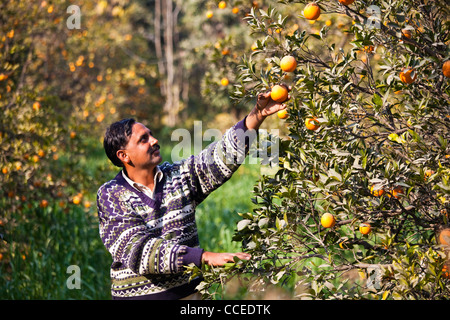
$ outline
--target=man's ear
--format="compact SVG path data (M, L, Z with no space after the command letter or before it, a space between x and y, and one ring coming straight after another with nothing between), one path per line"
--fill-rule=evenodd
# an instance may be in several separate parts
M118 150L116 153L116 154L119 159L120 160L124 163L129 163L130 161L130 159L128 155L125 151L126 150Z

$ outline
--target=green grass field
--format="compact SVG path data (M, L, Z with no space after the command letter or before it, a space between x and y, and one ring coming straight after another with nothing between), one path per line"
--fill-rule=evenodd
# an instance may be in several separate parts
M56 201L45 208L40 208L38 203L24 209L21 215L9 214L17 219L14 223L7 223L0 229L5 238L1 243L3 255L0 265L0 299L110 299L110 289L109 268L111 260L99 237L97 212L95 204L96 190L105 181L114 177L119 170L110 166L101 148L96 144L85 160L79 164L87 173L98 177L98 186L92 186L88 196L93 204L90 208L72 205L61 208ZM227 183L213 193L197 208L197 221L201 246L208 251L226 252L241 251L240 244L231 240L239 217L238 213L252 209L251 192L259 174L259 165L244 164ZM80 288L69 289L68 282L74 283L69 266L77 266L80 271ZM170 144L161 149L164 159L170 160ZM0 208L7 207L7 197L0 200ZM18 247L18 243L24 244Z

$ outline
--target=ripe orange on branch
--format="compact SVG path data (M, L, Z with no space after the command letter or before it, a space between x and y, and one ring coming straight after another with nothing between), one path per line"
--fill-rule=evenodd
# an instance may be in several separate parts
M296 59L292 56L288 55L290 56L287 56L283 57L280 63L280 68L281 66L282 71L287 72L292 72L296 69L297 65L297 63Z
M283 86L279 85L275 85L271 90L271 96L272 100L273 100L280 103L286 101L288 98L288 90Z
M277 112L277 114L278 118L282 119L286 119L288 117L288 113L286 109L284 109Z
M355 1L353 0L339 0L340 3L347 6L353 3Z
M324 228L332 228L335 224L336 221L334 217L331 213L326 213L322 215L321 219L321 223Z
M315 3L310 3L305 6L303 13L305 18L309 20L316 20L319 18L321 11L320 12L320 7Z
M448 61L444 62L442 69L443 73L445 77L450 78L450 60L446 60Z
M306 128L313 131L317 130L320 126L320 124L318 120L314 117L315 118L306 118L305 120L305 124Z
M407 38L410 39L412 38L412 34L411 30L407 29L402 29L401 33L403 34L401 35Z
M400 75L399 76L401 81L406 84L410 84L415 81L417 77L417 73L416 73L414 68L404 68L400 73ZM413 72L413 78L411 75Z
M370 189L371 194L375 196L376 197L378 197L384 194L384 190L382 189L375 189L375 185L372 185Z
M359 228L360 233L364 235L366 235L370 233L371 231L371 225L368 223L362 223Z

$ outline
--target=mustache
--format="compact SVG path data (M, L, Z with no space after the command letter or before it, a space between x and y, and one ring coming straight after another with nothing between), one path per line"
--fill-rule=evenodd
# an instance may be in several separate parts
M156 151L159 150L160 150L160 146L161 145L157 144L156 145L152 147L149 151L151 154Z

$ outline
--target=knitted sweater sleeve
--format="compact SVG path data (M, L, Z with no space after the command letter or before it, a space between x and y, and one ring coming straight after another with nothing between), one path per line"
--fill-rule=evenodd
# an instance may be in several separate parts
M211 192L215 190L228 180L244 161L248 153L250 146L257 134L255 130L247 130L244 119L225 132L220 140L212 143L197 155L188 158L182 161L180 169L184 177L187 177L187 182L190 187L191 192L197 204L204 200Z
M97 196L97 202L99 218L99 228L100 236L105 246L111 254L113 259L113 269L119 269L128 268L136 274L142 275L147 274L171 274L178 273L183 271L183 266L193 263L200 267L203 250L199 248L188 247L154 234L151 228L148 227L142 217L136 213L132 206L132 195L129 191L122 187L113 183L109 183L102 186L99 190Z

